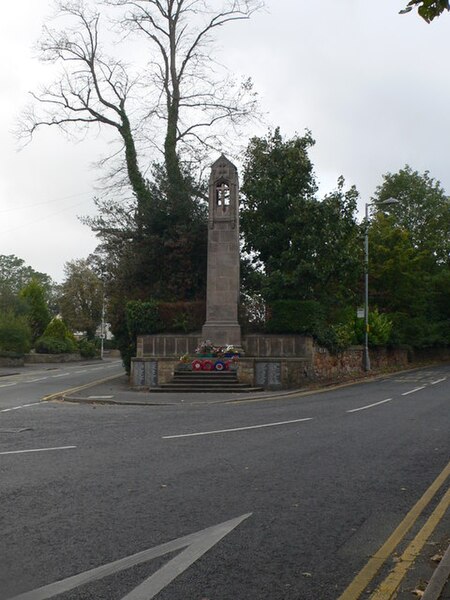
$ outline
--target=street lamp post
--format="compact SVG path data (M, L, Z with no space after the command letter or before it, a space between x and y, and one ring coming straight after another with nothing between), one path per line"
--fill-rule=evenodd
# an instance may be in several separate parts
M365 224L364 247L364 278L365 282L364 299L364 371L370 371L371 369L369 350L369 241L368 237L369 221L369 206L373 205L373 203L365 203ZM377 203L377 206L382 206L397 204L400 202L394 198L388 198L387 200Z
M365 225L364 248L364 276L365 282L364 305L364 371L370 371L371 367L370 362L370 358L368 345L369 323L369 289L368 291L369 283L369 242L368 238L369 218L369 207L371 203L365 203Z

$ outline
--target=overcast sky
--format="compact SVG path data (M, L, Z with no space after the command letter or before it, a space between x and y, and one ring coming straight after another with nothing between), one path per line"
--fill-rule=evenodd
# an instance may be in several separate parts
M248 21L232 25L222 31L222 60L235 74L251 76L259 93L261 108L266 114L267 125L280 125L283 134L290 136L310 128L316 141L312 157L322 193L331 190L341 174L349 184L355 184L361 194L361 206L371 198L384 173L397 171L406 164L421 172L428 169L450 194L450 110L450 76L448 65L450 38L450 13L429 26L415 14L397 15L407 0L380 0L370 3L366 0L266 0L267 10ZM15 254L37 270L50 274L57 281L62 281L64 262L86 257L98 243L89 228L79 223L78 215L94 214L93 196L97 173L91 166L105 151L104 139L92 137L76 144L68 141L55 130L42 130L31 144L19 152L12 131L21 109L29 101L28 94L46 76L45 67L36 60L33 45L38 38L44 18L50 13L52 2L48 0L23 0L3 5L0 29L0 54L3 60L0 75L0 254ZM264 129L249 133L262 134Z

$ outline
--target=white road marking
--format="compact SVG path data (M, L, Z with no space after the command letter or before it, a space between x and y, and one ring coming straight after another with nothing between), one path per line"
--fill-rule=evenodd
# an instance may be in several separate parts
M431 382L431 385L434 385L442 382L446 380L448 378L444 377L435 381Z
M421 390L424 389L425 389L426 386L421 386L407 392L403 393L402 392L402 396L405 396Z
M40 377L42 378L31 379L26 381L26 383L31 383L45 380L48 378L46 377Z
M115 397L112 395L100 395L95 396L95 395L93 396L88 396L88 399L111 399Z
M82 370L74 371L74 374L79 374L87 372L87 369Z
M0 455L17 454L31 453L49 451L65 450L70 449L74 449L77 447L75 446L66 446L64 447L43 448L35 449L22 450L14 451L0 452Z
M13 386L18 384L16 383L18 382L12 382L14 383L0 384L0 388Z
M348 413L351 413L360 411L368 409L385 403L392 401L392 398L390 398L372 404L357 408L345 411Z
M314 418L303 418L301 419L291 420L287 421L270 423L244 427L210 431L166 436L162 436L162 439L172 439L199 436L209 435L248 430L278 426L289 424L310 421Z
M14 407L9 408L0 410L0 412L8 412L32 406L41 404L41 402L34 402L36 403L31 403Z
M131 592L121 599L124 600L151 600L162 590L223 538L232 531L242 522L252 515L248 513L236 518L158 546L115 561L54 583L19 595L8 600L46 600L75 589L85 584L99 580L110 575L178 550L184 550L143 582Z
M62 373L57 375L53 375L52 378L57 378L69 375L71 374L67 372L66 373Z

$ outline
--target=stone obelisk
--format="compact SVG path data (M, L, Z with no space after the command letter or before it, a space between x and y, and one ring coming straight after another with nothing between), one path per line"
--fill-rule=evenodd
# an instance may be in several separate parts
M219 159L212 165L209 186L208 250L206 320L202 332L204 339L210 340L217 345L226 345L230 344L240 347L241 343L241 332L238 320L238 309L240 285L239 212L238 181L237 168L222 154Z

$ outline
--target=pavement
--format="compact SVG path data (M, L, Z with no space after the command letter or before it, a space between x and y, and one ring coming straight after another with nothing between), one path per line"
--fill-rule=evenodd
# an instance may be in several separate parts
M89 386L66 395L62 399L69 402L79 402L126 405L146 405L150 406L167 405L192 405L215 404L229 402L246 401L293 396L305 392L305 390L285 391L263 391L246 393L240 392L197 392L193 393L179 392L160 392L136 391L129 388L127 376L123 375Z
M240 392L216 393L184 393L136 391L129 389L127 375L120 375L85 385L63 396L59 393L48 396L45 400L60 400L77 403L148 406L169 406L208 405L246 401L260 401L307 395L340 387L361 383L366 378L332 385L312 386L298 390L271 391L244 393ZM428 540L419 556L410 567L395 596L396 600L405 600L419 598L426 600L450 600L450 534L444 518ZM12 375L36 369L37 365L32 365L20 368L0 368L0 376ZM386 377L386 374L370 376L371 380Z

